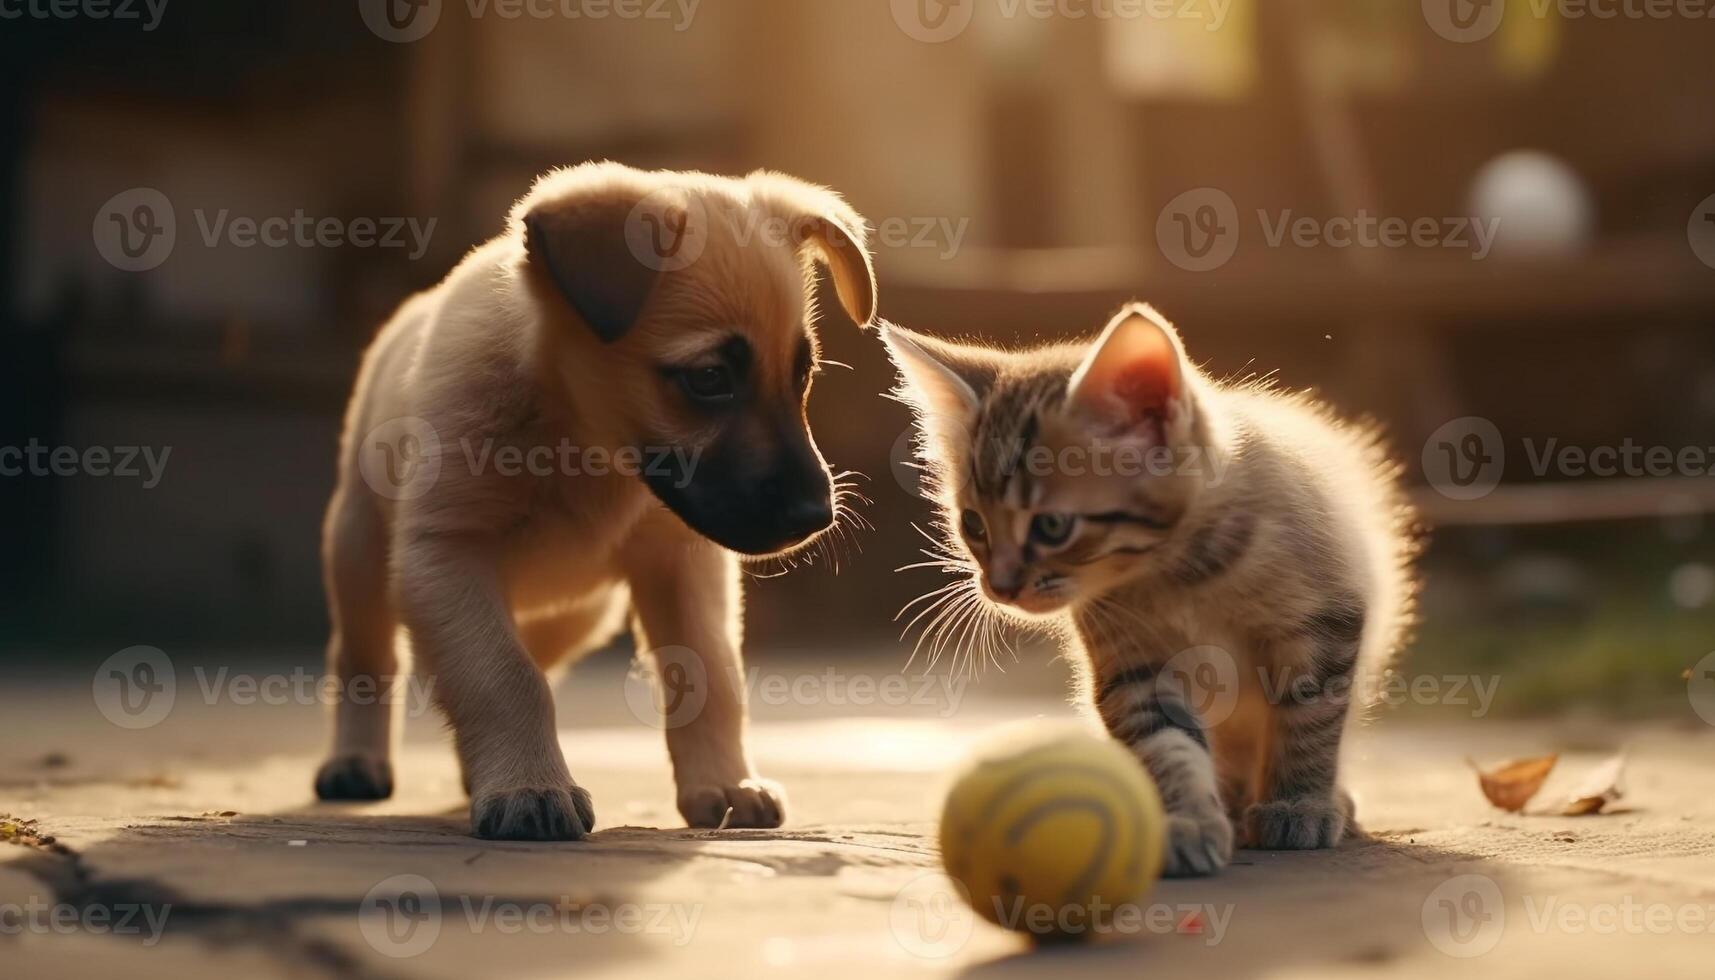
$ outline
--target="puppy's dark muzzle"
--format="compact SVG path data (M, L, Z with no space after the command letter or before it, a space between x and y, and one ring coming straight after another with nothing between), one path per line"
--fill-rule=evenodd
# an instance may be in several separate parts
M750 555L770 555L800 545L831 526L835 516L830 482L825 469L807 459L791 459L791 465L773 468L760 477L748 476L739 467L727 468L719 456L707 461L690 481L649 480L658 498L695 530L716 543L731 550Z
M835 520L830 490L824 477L819 488L788 489L784 480L765 481L761 489L761 529L765 535L771 533L778 543L763 549L760 553L782 550L796 545L827 529Z

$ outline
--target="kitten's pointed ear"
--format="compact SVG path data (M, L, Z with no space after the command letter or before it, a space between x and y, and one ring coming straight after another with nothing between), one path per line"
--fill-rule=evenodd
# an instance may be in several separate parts
M1131 303L1112 319L1069 380L1068 403L1085 416L1120 433L1145 425L1173 419L1183 404L1185 385L1183 356L1172 326L1148 305Z
M967 422L976 415L982 394L993 384L994 369L965 348L906 330L886 321L880 321L880 333L903 380L898 394L911 404L920 416Z

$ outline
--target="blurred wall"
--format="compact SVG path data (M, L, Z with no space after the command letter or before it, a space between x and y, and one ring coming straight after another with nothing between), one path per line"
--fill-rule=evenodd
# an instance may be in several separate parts
M690 21L550 16L512 19L450 1L426 38L397 44L366 27L355 1L242 4L173 0L156 31L110 22L8 22L0 26L0 214L8 231L0 323L7 351L2 444L170 444L168 478L155 490L98 480L0 481L6 528L5 635L317 639L324 628L314 552L341 406L363 344L399 298L434 282L472 245L495 233L508 206L543 169L593 158L725 172L773 167L837 187L877 228L883 314L922 329L1016 343L1091 331L1124 298L1151 298L1176 318L1216 373L1269 372L1388 422L1408 451L1451 413L1482 413L1510 428L1601 440L1635 432L1682 443L1715 422L1715 283L1686 245L1686 217L1715 187L1715 136L1706 35L1670 21L1509 20L1490 42L1453 45L1427 29L1419 3L1233 2L1225 23L1004 15L1007 6L963 0L970 27L944 43L926 43L901 15L911 4L703 0ZM1323 218L1364 206L1389 215L1460 215L1482 162L1519 146L1550 150L1580 175L1595 216L1594 236L1557 264L1490 262L1448 270L1432 256L1377 256L1244 248L1218 272L1187 274L1161 252L1156 227L1166 205L1189 189L1218 187L1243 205ZM870 475L872 531L836 576L815 568L756 583L751 624L769 642L888 639L891 613L935 576L891 573L914 558L924 507L902 462L905 412L876 396L892 382L880 350L825 302L828 355L855 367L820 380L811 409L827 456ZM400 216L435 225L422 250L233 247L202 242L196 216L292 214L346 218ZM91 243L103 203L135 187L159 190L178 212L179 240L169 260L145 273L117 270Z

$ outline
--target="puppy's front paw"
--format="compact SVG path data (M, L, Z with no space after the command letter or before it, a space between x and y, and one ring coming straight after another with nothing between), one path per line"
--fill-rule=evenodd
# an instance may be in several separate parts
M568 787L528 787L486 792L472 800L471 823L474 837L493 840L577 841L594 829L593 807L589 793L575 784Z
M1195 811L1169 814L1167 830L1167 852L1163 874L1169 877L1195 877L1212 875L1230 863L1235 834L1230 820L1217 806Z
M701 828L721 827L724 819L726 828L777 828L784 822L786 794L774 781L758 778L747 778L734 785L693 785L682 788L678 794L678 808L689 826Z
M1350 799L1342 794L1340 799L1313 797L1304 797L1264 802L1250 806L1245 813L1246 836L1251 847L1270 850L1317 849L1336 846L1345 834L1351 812Z
M393 791L393 776L389 760L369 756L350 754L334 756L322 764L315 778L315 788L318 798L329 801L342 800L379 800L389 798Z

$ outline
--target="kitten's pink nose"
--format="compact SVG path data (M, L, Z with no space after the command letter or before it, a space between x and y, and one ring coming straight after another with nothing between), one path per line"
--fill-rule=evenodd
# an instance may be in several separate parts
M989 591L997 598L1007 601L1015 599L1023 589L1025 578L1024 571L1021 565L1005 564L997 564L985 570L984 579Z

